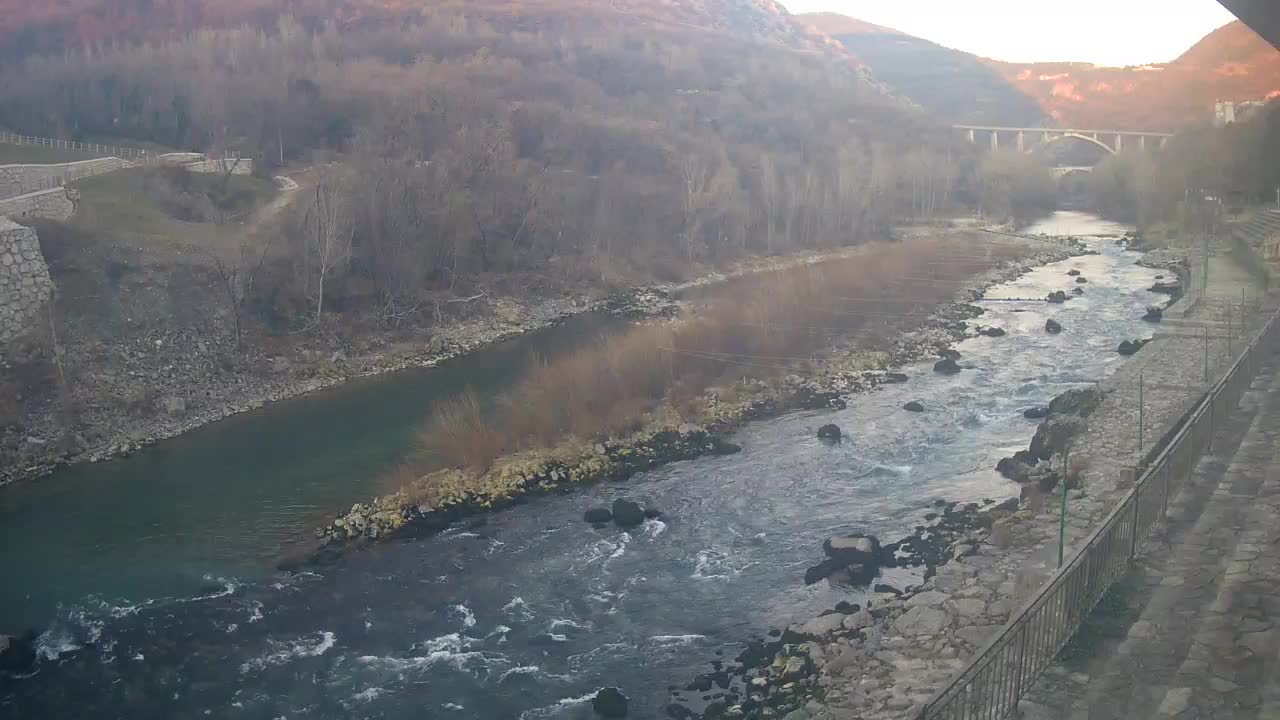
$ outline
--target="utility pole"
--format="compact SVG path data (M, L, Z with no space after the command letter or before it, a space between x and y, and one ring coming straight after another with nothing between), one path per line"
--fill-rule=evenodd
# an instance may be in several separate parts
M1069 476L1069 457L1070 447L1064 450L1064 458L1063 473L1060 482L1061 487L1060 516L1060 528L1058 554L1058 568L1062 567L1064 561L1065 549L1065 541L1067 506L1067 487Z

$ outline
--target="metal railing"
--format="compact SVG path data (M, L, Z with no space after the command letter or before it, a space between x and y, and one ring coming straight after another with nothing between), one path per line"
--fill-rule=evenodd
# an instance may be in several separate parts
M0 143L5 144L35 146L83 152L105 156L113 156L129 160L142 160L153 155L144 149L124 146L107 145L33 136L29 136L4 132L0 132Z
M1176 496L1191 476L1204 450L1210 447L1215 427L1237 404L1257 374L1264 355L1280 333L1280 313L1273 315L1222 377L1195 406L1180 429L1139 478L1132 489L1075 554L1013 616L997 636L981 649L953 679L924 706L918 717L924 720L1000 720L1016 710L1019 700L1049 666L1116 579L1126 572L1143 538L1166 516L1170 499Z

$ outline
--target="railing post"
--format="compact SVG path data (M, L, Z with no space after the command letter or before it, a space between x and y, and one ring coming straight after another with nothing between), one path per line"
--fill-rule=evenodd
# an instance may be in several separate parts
M1135 482L1134 489L1134 498L1132 518L1131 544L1129 556L1131 559L1136 557L1136 551L1138 543L1140 508L1140 500L1142 496L1142 486L1140 482Z

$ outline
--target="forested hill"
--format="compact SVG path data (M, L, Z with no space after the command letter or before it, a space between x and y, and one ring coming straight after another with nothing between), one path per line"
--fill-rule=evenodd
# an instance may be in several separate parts
M802 21L838 40L855 56L865 63L874 75L895 91L912 100L942 122L962 124L995 124L1033 126L1042 125L1048 116L1038 103L978 57L885 27L830 13L799 15Z
M522 273L607 283L674 277L735 258L847 245L888 236L896 218L940 213L1008 183L978 182L972 151L916 108L884 90L849 54L826 36L803 28L775 2L764 0L688 0L658 3L636 0L474 0L392 5L345 0L331 7L300 2L300 15L279 14L280 5L227 4L190 5L205 14L197 23L182 5L158 3L149 31L173 20L161 39L91 43L79 52L27 56L0 69L0 128L74 139L106 137L183 149L241 151L269 174L275 165L331 167L325 177L352 237L350 262L326 282L325 298L346 308L415 306L423 289L458 288L482 275ZM277 12L248 25L234 21L237 6L246 14ZM1015 212L1008 198L986 198L984 208ZM293 252L305 277L305 245ZM304 285L284 289L304 297L310 290Z

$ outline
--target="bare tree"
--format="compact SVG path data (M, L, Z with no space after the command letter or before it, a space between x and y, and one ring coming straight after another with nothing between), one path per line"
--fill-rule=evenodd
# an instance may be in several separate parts
M319 172L313 203L308 209L304 224L307 228L308 254L314 256L314 269L316 276L316 323L320 322L323 310L326 279L336 270L346 265L350 261L354 226L349 195L343 186L342 180L327 168Z
M257 235L245 234L238 237L234 254L229 257L207 250L203 252L213 264L219 287L225 296L232 321L234 349L240 350L242 346L244 310L247 300L251 296L255 280L264 266L276 233L267 233L263 242L259 244L255 243Z

